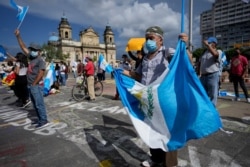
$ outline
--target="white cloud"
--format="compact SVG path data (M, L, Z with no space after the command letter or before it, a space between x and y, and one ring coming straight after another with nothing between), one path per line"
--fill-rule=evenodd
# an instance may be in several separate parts
M124 45L124 49L127 41L131 37L137 37L144 36L145 29L150 26L155 25L162 27L165 32L165 43L169 46L174 47L177 41L177 37L180 32L181 22L181 15L180 11L176 11L169 6L173 2L169 1L153 1L146 0L142 1L132 0L100 0L96 1L90 0L69 0L65 1L57 0L44 0L42 1L18 1L18 4L23 6L30 5L29 14L33 14L42 17L59 21L64 11L69 23L72 23L78 24L84 27L92 26L95 29L103 29L108 23L116 33L116 41L118 45ZM198 16L195 16L193 27L193 37L194 41L193 44L198 44L199 42L195 36L199 35L199 21ZM188 32L188 19L185 15L185 32ZM0 4L2 4L9 7L8 1L1 1ZM79 31L80 27L77 29L73 29L73 31ZM212 1L208 0L203 0L206 1Z

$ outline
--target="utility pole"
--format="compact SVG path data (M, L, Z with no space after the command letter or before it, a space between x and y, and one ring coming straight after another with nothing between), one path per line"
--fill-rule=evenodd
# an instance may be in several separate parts
M192 33L193 25L192 27L193 21L193 0L189 0L189 46L188 46L191 52L192 50L193 52L193 48L192 41L193 43L192 35L193 37Z

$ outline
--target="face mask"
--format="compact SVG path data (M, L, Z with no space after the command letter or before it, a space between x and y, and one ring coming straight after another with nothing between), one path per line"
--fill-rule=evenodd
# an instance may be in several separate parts
M146 42L146 49L147 49L149 53L151 53L155 52L157 48L156 41L148 39Z
M31 51L30 54L32 57L37 57L38 55L38 51Z

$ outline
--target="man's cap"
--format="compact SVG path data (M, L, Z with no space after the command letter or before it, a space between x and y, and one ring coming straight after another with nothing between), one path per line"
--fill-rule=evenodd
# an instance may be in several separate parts
M89 59L92 60L93 60L93 56L92 55L89 55L85 57Z
M168 48L168 54L169 56L173 56L174 55L176 50L173 48Z
M124 55L123 53L122 58L127 58L128 57L125 53Z
M210 37L207 39L208 43L213 43L217 44L217 38L213 37Z
M40 45L32 43L28 48L29 49L39 51L43 50L42 49Z
M157 35L162 37L163 39L163 35L164 33L162 29L163 28L161 28L158 26L153 26L146 29L146 34L150 34L153 33Z

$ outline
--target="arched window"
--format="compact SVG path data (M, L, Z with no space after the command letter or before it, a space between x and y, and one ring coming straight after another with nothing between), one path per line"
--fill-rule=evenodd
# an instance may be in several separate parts
M112 38L111 36L110 39L110 43L113 43Z
M65 34L65 38L68 38L68 32L66 30Z

